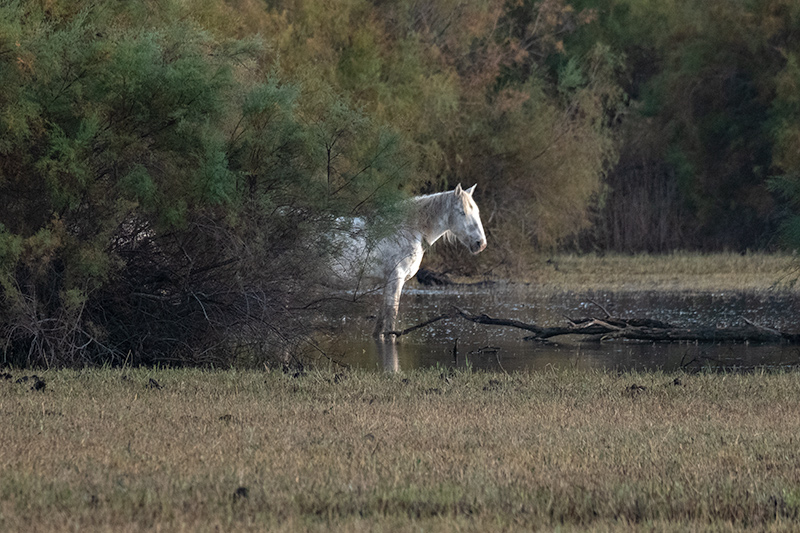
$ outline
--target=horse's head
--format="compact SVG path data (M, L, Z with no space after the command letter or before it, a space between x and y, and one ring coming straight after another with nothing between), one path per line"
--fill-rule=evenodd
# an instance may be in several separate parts
M464 190L459 183L453 192L455 209L451 212L450 228L450 232L464 245L474 254L481 252L486 247L487 243L486 238L480 217L479 209L472 197L476 185Z

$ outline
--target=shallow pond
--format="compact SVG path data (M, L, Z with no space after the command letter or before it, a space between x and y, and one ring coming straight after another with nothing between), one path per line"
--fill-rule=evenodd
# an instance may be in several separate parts
M356 367L392 370L407 370L440 365L511 371L570 367L627 370L694 370L705 367L722 368L784 367L800 365L800 346L768 344L660 343L618 340L601 342L575 336L556 337L548 342L524 340L527 332L516 328L478 324L462 319L442 320L403 336L396 345L378 344L370 336L373 323L367 318L330 318L338 334L322 346L332 358ZM745 318L765 327L800 332L800 296L785 292L634 292L544 293L529 285L503 283L486 286L427 288L406 288L400 301L400 327L408 327L444 313L456 306L470 313L485 313L493 317L518 320L543 326L565 326L568 318L605 317L601 306L614 316L624 318L651 318L682 326L702 325L732 326L743 325Z

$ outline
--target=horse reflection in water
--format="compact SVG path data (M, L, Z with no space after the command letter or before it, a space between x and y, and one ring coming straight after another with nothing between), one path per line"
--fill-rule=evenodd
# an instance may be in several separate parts
M392 235L373 242L368 237L363 218L348 219L345 223L343 240L340 253L332 265L336 284L356 291L383 290L382 303L378 311L373 336L380 341L394 343L396 339L396 324L400 297L404 284L417 273L426 249L441 238L458 240L475 255L486 248L486 239L478 208L473 199L475 185L465 190L459 184L454 190L410 198L406 217Z
M383 342L377 339L376 344L376 351L384 371L392 373L393 372L399 372L400 369L398 351L398 347L396 343L392 342Z

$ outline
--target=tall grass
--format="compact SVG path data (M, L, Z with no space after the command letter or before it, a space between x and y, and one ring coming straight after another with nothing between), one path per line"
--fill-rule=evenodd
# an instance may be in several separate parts
M800 515L800 373L710 374L624 374L566 371L505 375L432 369L395 375L350 371L318 371L296 377L273 371L97 370L44 372L44 391L16 381L21 372L0 383L3 430L0 434L0 531L128 531L146 529L195 531L302 530L413 530L468 531L549 529L578 530L638 529L793 530Z
M750 254L726 253L704 254L682 252L662 255L641 254L637 255L612 254L604 255L589 254L585 255L559 254L531 259L521 278L538 284L544 288L579 290L648 290L675 291L794 290L800 273L800 262L796 256L789 254Z

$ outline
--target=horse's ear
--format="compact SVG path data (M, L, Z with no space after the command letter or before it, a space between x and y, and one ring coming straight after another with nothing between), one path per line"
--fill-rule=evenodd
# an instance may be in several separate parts
M464 191L470 196L472 196L476 187L477 184L476 184Z
M454 191L454 193L456 196L460 196L463 191L460 182L456 187Z

